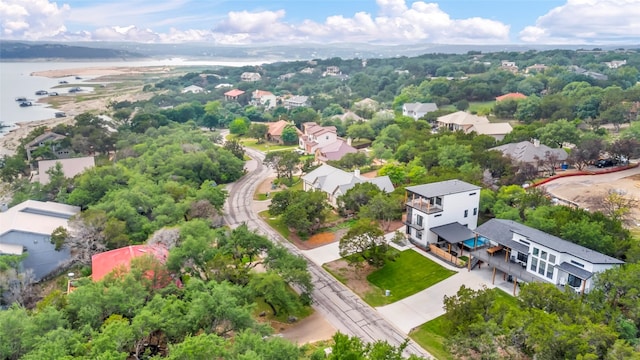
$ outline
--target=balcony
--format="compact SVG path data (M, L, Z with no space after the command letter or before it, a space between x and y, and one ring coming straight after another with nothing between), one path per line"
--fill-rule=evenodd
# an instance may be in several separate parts
M405 203L405 205L413 208L426 214L432 214L444 211L441 205L431 204L428 200L421 198L410 200Z

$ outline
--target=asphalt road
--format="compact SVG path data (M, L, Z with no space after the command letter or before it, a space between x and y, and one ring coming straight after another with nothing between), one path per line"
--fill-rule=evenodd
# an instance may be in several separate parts
M372 342L378 340L385 340L390 344L398 346L404 342L407 337L385 319L376 311L320 267L311 261L307 261L314 288L312 295L314 309L319 312L337 329L341 332L353 336L357 336L366 342ZM244 223L251 229L267 236L270 240L287 248L291 253L304 257L302 252L264 222L252 208L253 196L256 187L272 173L271 169L263 165L264 154L255 150L246 148L246 152L255 162L255 169L251 169L245 176L236 182L227 186L229 196L225 205L225 221L230 227L234 228ZM413 354L427 358L433 357L409 338L409 342L404 355Z

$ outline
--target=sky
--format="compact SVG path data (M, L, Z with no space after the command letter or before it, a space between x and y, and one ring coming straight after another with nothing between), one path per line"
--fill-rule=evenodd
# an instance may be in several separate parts
M335 43L365 43L391 45L412 44L520 44L557 45L640 45L640 0L442 0L433 2L404 0L111 0L0 0L0 40L56 41L126 41L152 43L206 42L223 45L245 45Z

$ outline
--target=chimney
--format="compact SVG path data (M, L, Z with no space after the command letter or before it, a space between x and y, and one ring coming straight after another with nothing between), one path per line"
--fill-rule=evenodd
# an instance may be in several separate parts
M533 139L533 143L534 147L539 147L540 143L539 139Z
M360 169L355 169L354 172L355 177L358 177L359 179L360 175Z
M350 147L352 144L352 138L350 137L348 137L346 142Z

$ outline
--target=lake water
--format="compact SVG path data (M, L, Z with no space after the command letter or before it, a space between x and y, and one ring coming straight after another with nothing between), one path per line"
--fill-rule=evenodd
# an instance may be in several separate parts
M124 61L102 62L0 62L0 122L11 127L0 129L0 136L10 130L16 123L40 120L52 118L57 110L36 102L39 98L48 95L38 96L34 93L39 90L54 91L67 96L68 89L89 81L97 76L82 75L82 79L78 80L73 76L62 78L49 78L30 75L34 72L50 70L86 68L91 67L134 67L157 66L198 66L207 65L240 66L261 64L265 61L246 59L223 61L190 61L178 58L143 61L135 62ZM29 107L19 107L20 103L14 100L18 97L25 97L34 104ZM69 82L68 88L52 89L60 84L61 79ZM86 92L92 88L83 88Z

